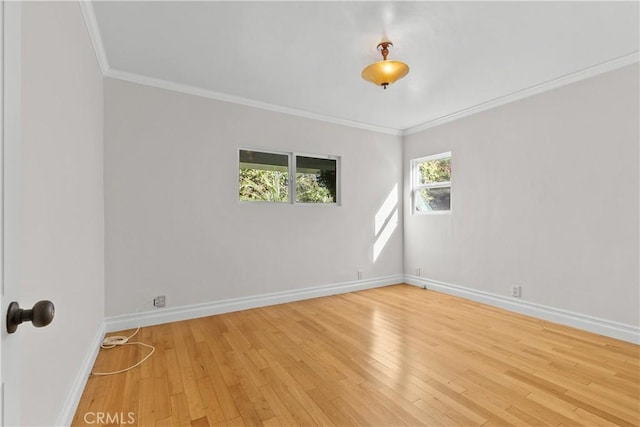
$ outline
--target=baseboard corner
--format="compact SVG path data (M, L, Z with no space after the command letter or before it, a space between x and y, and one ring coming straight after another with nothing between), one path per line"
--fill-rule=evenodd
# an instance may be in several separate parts
M56 426L69 426L72 422L76 411L97 356L106 332L106 322L103 320L100 324L96 333L90 343L90 346L71 386L57 420Z
M405 274L404 280L407 284L420 287L467 299L544 320L580 329L597 334L640 345L640 328L638 327L554 307L511 298L462 286L452 284L417 276Z

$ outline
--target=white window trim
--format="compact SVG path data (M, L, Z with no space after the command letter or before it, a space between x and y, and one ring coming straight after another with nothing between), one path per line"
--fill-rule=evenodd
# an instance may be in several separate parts
M241 200L238 196L237 201L241 204L266 204L281 205L286 204L300 206L306 205L319 206L341 206L342 197L341 196L341 156L318 154L303 152L291 152L242 146L237 149L237 163L238 167L235 171L239 171L240 157L240 151L253 151L271 154L284 155L288 155L288 184L289 182L288 192L289 200L286 202ZM314 158L336 160L336 201L332 203L313 203L297 202L296 187L296 160L297 156ZM239 181L236 194L239 194Z
M446 158L452 158L452 151L442 153L414 159L411 160L411 208L412 214L423 215L435 215L450 214L452 209L437 211L418 211L416 207L416 195L421 189L436 188L450 188L451 195L453 193L452 185L452 181L448 181L433 183L421 184L419 181L418 165L425 162L443 159Z

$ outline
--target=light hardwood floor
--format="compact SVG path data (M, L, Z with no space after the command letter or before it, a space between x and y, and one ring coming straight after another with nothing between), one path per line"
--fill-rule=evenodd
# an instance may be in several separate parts
M85 425L85 414L108 413L127 422L130 411L137 426L180 425L206 426L211 425L283 426L304 425L384 425L511 426L538 425L639 426L639 346L530 318L454 297L406 285L388 287L143 328L137 339L156 345L156 353L142 366L126 373L108 377L90 377L75 417L73 425ZM100 351L94 370L117 370L138 359L146 350L125 347ZM95 414L86 419L93 423Z

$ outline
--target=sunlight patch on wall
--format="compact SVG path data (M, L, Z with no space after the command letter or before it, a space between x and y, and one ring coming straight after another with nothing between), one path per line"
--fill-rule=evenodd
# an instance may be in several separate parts
M373 247L373 262L375 262L386 245L388 241L397 227L398 223L398 185L396 184L391 191L374 217L374 234L376 237Z
M398 201L398 197L397 184L396 184L385 200L380 208L376 214L374 220L374 234L377 236L380 232L382 228L392 212L397 206Z

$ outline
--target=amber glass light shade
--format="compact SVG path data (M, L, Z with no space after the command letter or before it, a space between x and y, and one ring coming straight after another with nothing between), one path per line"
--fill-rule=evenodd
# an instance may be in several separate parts
M388 85L393 83L403 77L409 72L409 68L405 63L398 61L393 61L387 60L389 49L393 47L393 44L389 41L385 41L378 44L377 48L383 57L383 60L370 65L362 71L362 77L366 80L371 82L386 89Z
M384 88L400 79L408 74L410 68L404 63L399 61L383 60L370 65L362 71L362 76L364 79Z

